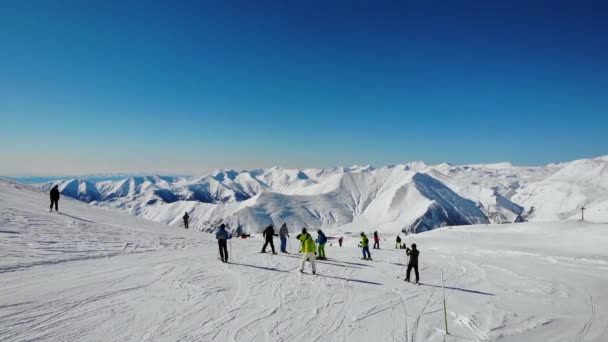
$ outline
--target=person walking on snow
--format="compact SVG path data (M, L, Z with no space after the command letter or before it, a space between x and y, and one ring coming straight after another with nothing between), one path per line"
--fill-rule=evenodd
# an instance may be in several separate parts
M312 268L312 273L316 275L315 254L315 243L309 233L307 233L306 228L302 228L302 233L297 236L297 239L300 240L302 248L303 256L301 263L301 267L300 272L303 273L304 271L305 262L308 260L311 264Z
M343 239L341 236L338 240L339 246L340 247L342 247Z
M401 247L401 239L399 235L397 235L396 240L396 245L395 249L400 249Z
M272 250L272 254L276 254L273 242L273 238L276 234L274 232L274 228L272 224L271 224L264 230L263 235L265 238L265 242L261 251L261 253L266 253L266 248L269 243L270 245Z
M320 228L317 232L318 236L316 242L318 245L318 259L321 260L326 260L324 247L327 241L327 238Z
M218 241L219 251L221 259L222 262L227 263L229 255L228 256L227 241L229 239L231 239L231 235L226 231L226 227L225 224L221 224L219 228L216 233L216 238Z
M184 225L184 226L187 230L189 227L189 216L187 212L186 211L183 217Z
M412 249L408 248L407 247L406 252L409 257L409 261L408 263L406 277L405 281L409 282L410 280L410 273L413 267L416 277L416 284L420 283L419 282L418 260L419 254L420 254L415 243L411 245Z
M280 248L281 252L283 253L287 253L286 246L287 248L287 239L289 238L288 229L285 222L283 224L279 231L280 243L281 243Z
M379 249L379 241L380 241L378 236L378 232L376 231L374 231L374 244L373 248L375 249Z
M60 197L60 193L58 185L55 185L50 192L50 200L51 202L50 207L50 211L52 212L53 208L53 204L55 207L55 211L59 212L58 211L58 202Z
M359 235L361 235L361 241L359 246L362 247L363 259L366 260L372 260L371 255L369 249L369 240L366 235L363 232Z

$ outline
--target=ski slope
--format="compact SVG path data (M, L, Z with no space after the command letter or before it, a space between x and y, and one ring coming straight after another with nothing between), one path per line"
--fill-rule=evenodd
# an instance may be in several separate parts
M420 250L421 286L403 282L405 258L404 250L394 250L394 235L384 235L380 250L371 250L374 261L362 261L357 247L359 230L332 231L329 236L345 236L345 247L327 246L328 261L318 262L318 275L299 274L299 255L272 255L259 253L262 243L257 237L248 240L234 239L230 246L231 264L218 262L216 243L209 234L185 230L145 220L123 213L64 198L60 201L61 214L48 212L48 194L25 186L0 180L0 341L421 341L608 341L608 225L571 221L443 228L404 238L406 244L417 243ZM449 335L445 336L440 270L445 272ZM297 253L296 241L291 239L290 250Z

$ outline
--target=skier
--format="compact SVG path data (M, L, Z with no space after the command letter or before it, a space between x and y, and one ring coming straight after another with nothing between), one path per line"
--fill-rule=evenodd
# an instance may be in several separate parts
M318 259L321 260L326 260L324 247L327 241L327 238L320 228L317 232L318 233L318 237L316 241L318 245Z
M379 249L379 241L380 241L378 236L378 232L376 231L374 231L374 244L373 248L375 249Z
M400 249L401 247L401 239L399 235L397 235L396 240L396 245L395 249Z
M187 212L186 211L183 217L184 225L184 226L187 230L189 227L189 216Z
M283 224L279 231L280 243L281 243L280 248L282 253L287 253L286 246L287 248L287 239L289 238L288 229L285 222Z
M271 224L264 230L263 235L265 238L265 242L261 251L261 253L266 253L266 248L269 243L270 245L272 250L272 254L276 255L276 254L273 242L273 238L276 234L274 232L274 228L272 224Z
M371 255L369 249L369 240L366 235L363 232L359 235L361 235L361 241L359 246L362 247L363 257L364 260L372 260Z
M227 241L229 239L231 239L231 235L226 231L226 227L225 224L221 224L219 229L217 230L216 234L216 238L218 241L219 251L221 259L222 262L227 263L229 255L228 256Z
M343 239L341 236L338 240L339 246L340 247L342 247Z
M315 244L310 234L306 232L306 228L302 228L302 233L296 237L301 243L303 255L300 272L303 273L304 271L305 262L308 260L312 266L312 271L313 275L316 274L315 255Z
M409 282L410 280L410 273L413 267L416 277L416 284L420 283L419 282L418 260L418 257L420 253L417 249L417 247L415 243L411 245L412 249L408 248L407 247L406 252L409 257L409 261L408 263L406 277L405 281Z
M53 208L53 204L55 207L55 211L59 212L58 211L58 202L60 197L60 193L58 185L55 185L50 192L50 202L51 200L50 208L50 212L52 212Z

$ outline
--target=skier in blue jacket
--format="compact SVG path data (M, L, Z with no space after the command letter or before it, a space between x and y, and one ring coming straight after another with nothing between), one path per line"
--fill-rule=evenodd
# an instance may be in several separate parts
M231 234L227 232L225 228L226 228L225 224L221 224L219 228L216 233L216 238L218 241L220 257L222 262L228 262L228 258L227 241L229 239L231 239Z

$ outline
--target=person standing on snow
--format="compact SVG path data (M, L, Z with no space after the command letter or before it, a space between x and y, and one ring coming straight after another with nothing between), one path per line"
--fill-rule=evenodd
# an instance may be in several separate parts
M275 236L274 229L273 225L271 224L264 230L263 235L265 238L265 242L261 251L261 253L266 253L266 248L269 243L270 245L272 250L272 254L276 254L273 242L273 237Z
M338 240L339 246L340 247L342 247L343 239L341 236Z
M281 252L283 253L287 253L286 246L287 248L287 239L289 238L288 229L285 222L283 224L279 231L280 243L281 243L280 248Z
M359 246L362 247L363 259L366 260L372 260L371 255L369 249L369 240L366 235L363 232L359 235L361 235L361 241Z
M324 247L327 241L327 238L320 228L317 232L318 236L316 242L318 245L318 259L321 260L326 260Z
M418 257L420 253L417 249L416 243L411 245L412 249L408 248L407 247L406 252L409 257L409 261L408 263L406 277L405 281L409 282L410 280L410 273L413 267L416 277L416 284L420 283L419 282L418 260Z
M309 233L307 233L306 228L302 228L302 233L297 236L297 238L301 243L303 255L300 272L303 273L304 271L305 262L308 260L312 266L312 271L313 275L316 274L315 255L315 243Z
M395 249L400 249L401 247L401 239L399 235L397 235L396 240L396 245Z
M229 255L228 256L227 241L229 239L231 239L231 235L226 231L226 227L225 224L221 224L219 229L217 230L216 234L216 238L218 241L219 251L221 259L222 262L227 263Z
M373 248L375 249L379 249L379 241L378 232L376 231L374 231L374 244Z
M60 197L60 193L58 185L55 185L50 192L50 200L51 202L50 207L50 211L52 212L53 208L53 204L55 207L55 211L59 212L58 211L58 202Z
M184 226L187 230L189 227L189 216L187 212L186 211L183 217L184 225Z

